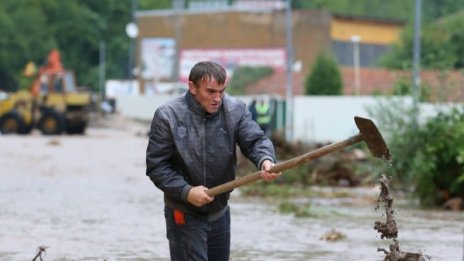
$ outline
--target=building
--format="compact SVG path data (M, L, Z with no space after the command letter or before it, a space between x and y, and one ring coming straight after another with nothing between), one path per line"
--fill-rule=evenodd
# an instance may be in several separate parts
M141 82L142 93L147 93L149 88L156 89L156 84L162 82L185 81L191 66L201 60L214 60L224 65L230 75L236 66L271 66L280 74L285 73L286 67L286 18L285 9L281 1L234 1L234 5L229 5L227 1L217 1L213 6L203 5L193 1L193 5L186 9L139 11L135 14L140 33L137 39L137 65L141 72L138 78ZM302 65L300 70L303 75L308 73L317 54L323 50L330 50L343 66L371 67L376 65L378 58L387 51L390 45L397 40L403 25L397 22L377 20L359 17L342 16L319 10L292 10L292 23L293 61L297 61ZM356 66L355 61L359 61Z

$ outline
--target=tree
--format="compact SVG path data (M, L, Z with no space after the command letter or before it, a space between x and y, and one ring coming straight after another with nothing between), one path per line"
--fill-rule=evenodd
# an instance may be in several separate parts
M453 15L448 16L428 25L424 26L421 33L421 68L445 70L448 69L459 69L464 68L464 58L462 54L464 50L462 43L464 39L464 33L461 29L464 25L464 10ZM413 47L413 32L412 27L408 27L402 34L400 42L393 46L392 51L382 58L381 64L387 68L400 69L408 69L412 68Z
M434 116L423 117L421 122L417 123L413 116L415 108L400 100L391 99L385 102L381 102L374 107L370 107L370 113L375 118L379 128L383 131L393 158L392 167L386 170L398 180L398 185L406 190L413 189L415 197L420 201L421 205L428 207L440 206L449 199L455 197L464 198L464 148L458 144L464 144L464 107L457 107L451 110L441 110Z
M323 9L333 13L347 15L361 16L374 18L407 21L411 19L411 14L413 13L414 1L394 0L390 0L387 5L384 0L358 0L354 1L346 0L332 0L328 1L324 0L314 0L310 1L304 0L293 0L292 3L293 8L298 9Z
M19 86L18 81L21 71L28 61L43 61L46 57L47 52L55 45L54 38L46 26L48 17L39 10L35 1L25 1L5 0L0 2L0 29L2 33L0 35L0 89L11 91L17 90Z
M354 1L346 0L310 0L292 0L292 7L296 9L324 9L337 14L361 16L373 18L398 20L408 23L412 23L414 20L414 15L415 1L393 0L389 0L387 5L384 0L358 0ZM425 25L440 18L464 9L464 1L460 0L435 0L433 1L422 1L422 19Z
M63 1L48 0L1 0L0 5L0 63L0 90L13 91L19 89L21 71L30 60L39 66L45 63L48 52L53 48L60 50L64 66L76 72L78 84L97 90L98 83L99 45L102 40L106 43L106 74L108 78L124 78L127 74L127 64L130 40L126 35L124 30L125 26L131 19L131 1L101 0L97 1L89 0ZM172 4L167 0L158 1L140 0L140 8L166 8Z
M342 94L342 80L337 61L335 59L332 55L324 51L324 52L319 53L314 64L312 69L309 75L306 79L305 86L305 95L338 95Z

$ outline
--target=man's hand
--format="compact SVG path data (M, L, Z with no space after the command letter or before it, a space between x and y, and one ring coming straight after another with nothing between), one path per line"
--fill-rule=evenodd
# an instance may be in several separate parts
M192 204L197 207L201 207L213 201L215 197L211 197L206 193L207 189L207 188L203 186L197 186L190 189L190 190L187 197L188 202Z
M266 181L271 181L273 180L282 174L281 172L277 173L271 173L269 172L272 166L276 165L269 160L265 160L262 164L261 169L261 178Z

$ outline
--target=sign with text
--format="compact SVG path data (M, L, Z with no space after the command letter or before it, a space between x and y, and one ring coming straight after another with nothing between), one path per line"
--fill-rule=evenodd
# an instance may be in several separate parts
M142 78L147 79L152 79L161 80L159 79L171 80L173 77L175 67L175 55L176 51L175 44L175 39L171 38L143 38L141 41L141 54L142 70L141 74Z
M179 66L180 70L179 74L181 82L187 82L191 68L198 62L203 61L213 61L223 66L226 70L229 79L232 76L234 69L242 66L259 67L270 67L277 71L283 71L286 67L286 53L284 48L271 48L265 49L259 48L261 49L185 49L180 52L180 57Z

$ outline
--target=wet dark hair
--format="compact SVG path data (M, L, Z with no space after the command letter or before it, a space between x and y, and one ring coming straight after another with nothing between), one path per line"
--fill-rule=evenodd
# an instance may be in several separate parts
M201 82L205 81L209 81L213 77L216 79L217 83L221 85L225 84L226 78L226 73L224 68L218 64L214 62L208 61L201 61L194 65L190 72L189 79L195 86L199 87Z

